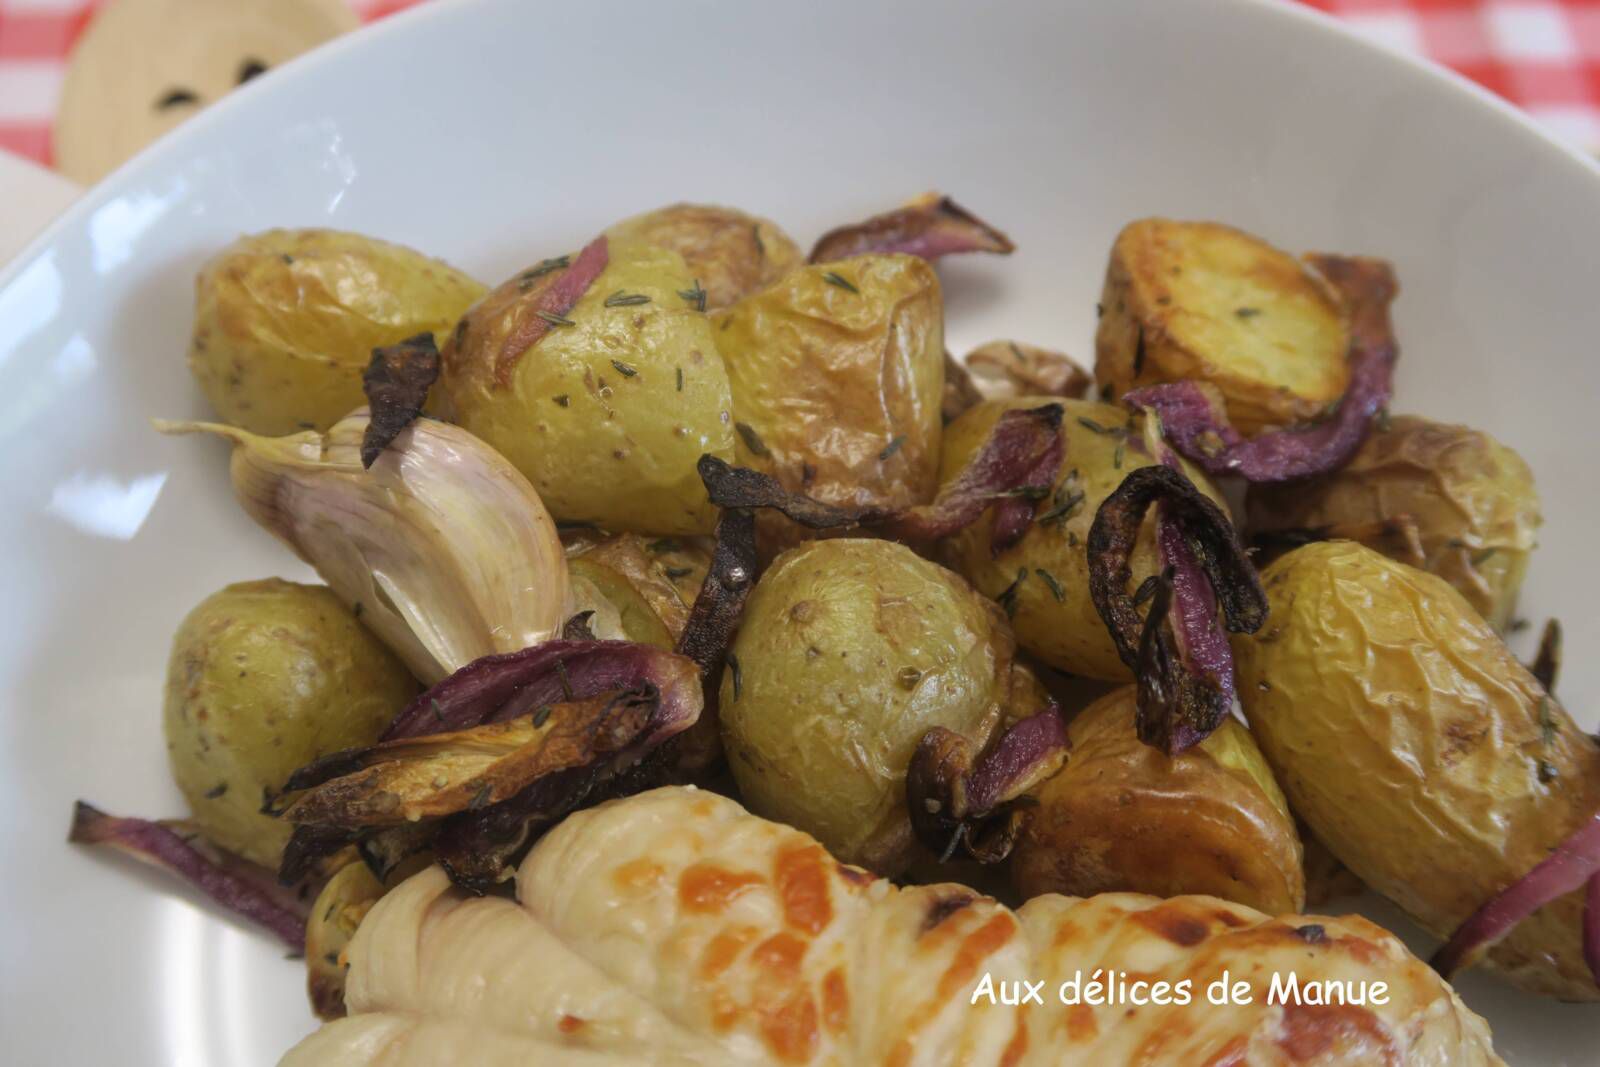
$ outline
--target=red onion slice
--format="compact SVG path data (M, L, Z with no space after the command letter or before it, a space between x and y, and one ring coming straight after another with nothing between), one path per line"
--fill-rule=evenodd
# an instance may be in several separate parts
M104 845L178 876L226 909L247 918L276 935L296 954L304 952L309 896L278 885L273 873L205 841L182 824L112 816L81 800L76 803L68 840L77 844Z
M1212 475L1238 475L1253 483L1275 483L1311 477L1343 467L1366 439L1376 414L1389 404L1397 352L1388 310L1399 289L1389 264L1376 259L1318 255L1307 258L1342 297L1350 312L1349 384L1332 417L1318 423L1244 438L1229 422L1220 396L1212 387L1191 380L1133 389L1123 397L1125 404L1159 414L1164 431L1181 453Z
M507 334L495 361L495 375L502 386L509 383L511 370L524 353L540 339L573 308L610 262L608 238L602 235L583 248L567 267L538 277L539 289L517 305L518 320Z
M1540 863L1482 905L1456 929L1446 944L1429 960L1432 967L1446 978L1479 957L1538 908L1588 883L1584 929L1584 956L1599 984L1600 978L1600 920L1596 916L1600 890L1600 812L1563 841Z
M965 736L943 727L933 727L921 738L906 772L907 810L914 834L929 850L946 861L959 850L983 863L997 863L1008 856L1026 820L1027 812L1015 803L1025 792L1059 770L1069 748L1066 722L1053 702L1039 712L1017 722L982 753L975 755Z
M1226 514L1175 467L1162 464L1135 469L1100 505L1088 537L1091 597L1124 662L1135 674L1138 684L1137 730L1141 741L1177 755L1214 732L1231 711L1234 690L1231 651L1216 623L1215 602L1220 602L1226 628L1232 632L1254 632L1266 621L1267 601L1257 575ZM1139 615L1140 596L1129 595L1133 552L1146 511L1159 502L1158 547L1165 571L1152 579L1154 595L1146 618Z
M1583 925L1583 951L1585 961L1596 984L1600 986L1600 872L1591 875L1587 884Z
M486 656L474 661L417 696L396 718L381 738L385 741L456 731L529 713L541 705L585 699L604 692L631 689L656 678L671 653L646 645L620 641L575 641L553 640L516 652ZM337 765L338 753L314 764ZM310 767L304 769L293 780L309 781ZM663 693L663 700L679 699L676 691ZM668 708L669 718L677 709Z
M819 239L809 258L810 263L828 262L868 253L902 253L932 260L950 254L977 252L1010 254L1015 246L1006 235L961 207L948 197L930 193L916 199L904 207L878 215L861 222L836 228Z
M712 456L701 457L700 472L712 503L722 508L776 509L793 521L813 529L832 529L867 526L891 538L922 543L955 534L978 519L990 506L995 508L992 548L997 554L1016 542L1031 524L1036 499L1049 491L1062 462L1065 450L1060 428L1063 408L1057 403L1007 411L997 420L987 439L958 475L928 504L893 511L837 507L785 488L774 477L746 468L735 468Z

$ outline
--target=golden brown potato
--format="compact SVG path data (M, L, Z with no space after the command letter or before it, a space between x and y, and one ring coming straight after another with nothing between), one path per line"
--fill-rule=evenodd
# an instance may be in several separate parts
M1358 541L1405 563L1422 568L1447 580L1499 631L1509 623L1542 516L1530 469L1517 453L1482 432L1412 416L1397 416L1369 436L1357 455L1341 470L1307 482L1253 487L1248 498L1249 527L1254 534L1293 531L1324 532Z
M322 1020L345 1016L345 978L348 966L347 949L361 921L384 894L386 888L361 861L346 863L331 877L317 897L307 918L305 951L308 996L314 1013Z
M706 293L706 311L719 310L774 283L803 262L803 252L777 224L732 208L680 203L626 219L607 230L611 238L657 245L680 254L691 274Z
M1298 912L1305 902L1301 846L1285 800L1247 729L1231 718L1199 745L1174 758L1138 741L1134 728L1136 691L1129 687L1114 691L1082 711L1070 724L1071 753L1066 766L1032 794L1037 801L1010 861L1014 884L1025 898L1052 892L1085 897L1104 892L1139 892L1165 897L1192 894L1216 896L1275 914Z
M1238 692L1256 738L1297 814L1351 871L1441 937L1449 934L1490 897L1528 872L1600 807L1600 748L1538 684L1470 605L1447 582L1352 542L1321 542L1298 548L1271 564L1263 574L1272 612L1261 632L1234 636ZM1521 987L1569 999L1598 1000L1600 996L1581 954L1582 893L1580 889L1538 910L1489 952L1489 962Z
M902 871L914 851L905 806L907 768L917 744L929 729L938 725L959 733L980 750L1000 722L1011 694L1013 639L1000 612L956 575L889 541L845 538L809 542L786 552L767 570L750 596L722 683L719 706L724 747L742 796L750 808L813 833L840 859L887 873Z
M696 544L672 538L647 539L632 533L601 538L569 550L568 565L571 576L587 580L618 614L622 638L671 650L681 634L709 564L709 554Z
M220 846L274 869L293 827L260 811L265 790L277 790L295 769L337 750L372 743L418 689L405 667L327 588L269 579L232 585L207 598L186 617L175 636L167 673L164 728L173 774L201 829Z
M1034 397L987 401L969 410L945 429L940 478L950 481L959 473L1005 411L1059 402L1064 408L1065 456L1051 495L1036 505L1035 520L1019 542L996 557L990 555L990 522L984 517L944 543L947 562L986 595L1007 604L1019 645L1049 665L1074 675L1112 681L1132 680L1088 594L1087 532L1101 503L1132 470L1154 463L1143 439L1144 419L1113 405L1071 399ZM1136 584L1157 570L1152 519L1148 520L1132 559ZM1222 502L1201 471L1186 464L1185 472L1203 492Z
M441 343L464 311L486 291L478 282L440 262L403 247L351 233L312 229L273 230L239 239L207 263L196 278L195 318L188 363L199 385L222 419L255 433L278 437L307 429L323 430L365 403L361 378L374 349L428 331Z
M770 288L714 316L716 338L732 383L739 463L773 475L786 487L837 505L894 508L926 502L932 497L938 474L944 365L942 302L937 276L925 260L903 255L870 255L795 270ZM764 517L763 531L793 530L786 520Z
M1132 222L1118 235L1108 264L1096 341L1096 378L1114 399L1135 386L1186 379L1206 381L1221 391L1232 423L1247 437L1265 428L1311 420L1344 394L1349 378L1346 360L1349 336L1340 306L1322 281L1295 258L1248 234L1220 224L1151 218Z
M709 533L716 518L694 466L703 453L733 460L732 404L727 373L681 257L675 252L635 242L610 240L605 268L570 309L551 323L537 303L574 258L547 261L505 282L466 315L444 351L442 381L459 424L497 449L528 478L558 521L595 523L607 529L666 534ZM517 347L534 317L551 324L531 345Z

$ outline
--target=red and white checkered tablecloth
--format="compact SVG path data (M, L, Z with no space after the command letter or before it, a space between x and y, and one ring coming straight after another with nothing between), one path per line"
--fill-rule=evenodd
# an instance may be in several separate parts
M1600 0L1299 0L1344 19L1359 32L1390 47L1425 55L1453 68L1521 106L1558 136L1589 151L1600 150ZM69 49L91 16L97 0L0 0L0 148L49 164L50 127ZM349 0L353 8L368 22L423 0Z

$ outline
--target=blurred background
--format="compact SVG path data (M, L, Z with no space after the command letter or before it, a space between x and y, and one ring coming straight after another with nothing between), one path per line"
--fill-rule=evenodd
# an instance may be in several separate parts
M421 3L448 3L454 0L0 0L0 264L79 193L149 142L233 89L314 46ZM1278 0L1320 9L1380 45L1440 62L1525 110L1555 136L1585 151L1600 151L1600 0ZM1172 0L1202 4L1219 0Z

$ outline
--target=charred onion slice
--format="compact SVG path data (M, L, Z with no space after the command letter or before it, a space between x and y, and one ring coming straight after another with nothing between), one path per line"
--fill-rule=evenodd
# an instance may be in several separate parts
M735 468L712 456L703 457L699 466L713 504L726 508L770 508L809 528L822 530L864 525L892 538L922 542L949 536L971 524L993 505L992 550L996 555L1017 542L1032 521L1036 501L1047 493L1063 460L1064 446L1060 430L1063 408L1057 403L1007 411L998 419L988 438L960 473L944 487L932 503L893 511L837 507L784 488L774 477L746 468Z
M567 703L549 704L523 716L462 731L388 741L339 758L339 776L316 782L326 766L315 763L292 776L285 789L303 791L282 812L294 824L359 829L401 826L504 802L547 774L593 763L598 755L615 754L650 733L680 725L651 721L660 700L655 685L648 683L636 694L602 694ZM675 687L696 687L690 663L680 659L679 676L668 683Z
M1008 254L1016 248L1007 236L958 205L947 196L928 192L902 207L828 232L815 245L808 261L812 263L828 262L868 253L903 253L931 260L950 254L977 252Z
M383 735L383 741L463 730L528 714L540 706L585 699L601 693L633 688L646 681L656 681L666 700L688 700L691 692L661 683L678 676L673 654L653 647L625 641L582 641L554 640L516 652L481 657L420 694L397 717ZM696 713L699 705L698 687L691 691ZM327 759L336 760L347 754L338 754ZM674 717L683 710L675 707Z
M567 265L538 275L535 284L514 306L515 322L508 332L496 357L494 369L496 380L503 386L508 385L517 360L572 309L609 263L608 238L602 235L583 248Z
M513 653L480 658L426 691L401 713L377 745L328 755L295 772L268 808L297 824L279 871L280 881L294 881L318 857L415 821L441 820L440 833L449 829L449 819L469 816L514 799L547 778L579 769L611 776L691 725L703 709L698 665L690 658L632 642L557 640ZM423 842L399 842L414 852Z
M1216 628L1216 602L1220 601L1227 630L1254 633L1266 619L1267 601L1257 575L1227 516L1180 472L1164 464L1135 469L1101 505L1087 538L1091 597L1123 660L1136 675L1138 686L1137 730L1142 741L1174 755L1211 734L1230 712L1233 694L1232 656L1226 639ZM1155 596L1146 619L1139 616L1138 597L1128 594L1132 554L1144 516L1152 505L1159 505L1156 540L1165 571L1153 580Z
M1254 483L1274 483L1306 478L1343 467L1366 439L1376 415L1389 404L1398 351L1388 310L1399 289L1390 266L1381 260L1315 254L1307 258L1338 293L1348 311L1350 324L1349 386L1331 416L1321 422L1244 438L1229 423L1220 395L1210 386L1192 380L1145 387L1128 392L1122 399L1132 407L1157 412L1169 437L1183 454L1213 475L1237 474Z
M1596 913L1600 896L1600 813L1595 814L1525 875L1498 893L1464 921L1429 962L1446 979L1463 967L1472 963L1530 914L1542 906L1587 884L1584 926L1584 953L1595 980L1600 983L1600 919Z
M272 932L297 954L304 951L308 901L312 895L279 886L272 872L210 843L187 823L112 816L81 800L76 803L68 841L81 844L104 845L178 876L225 908L247 918Z
M613 795L607 785L652 749L648 737L660 707L659 695L649 686L611 697L599 719L598 729L586 746L586 758L543 776L505 801L471 809L446 820L434 842L435 855L455 884L480 895L510 875L515 858L540 832L596 794ZM690 722L679 722L674 731L687 727Z
M360 453L363 466L368 469L396 437L421 415L428 393L440 373L440 355L431 334L423 333L396 344L374 349L371 360L363 375L363 388L368 401L370 419L364 434Z
M715 529L715 542L708 570L674 650L694 661L700 668L704 698L702 713L693 725L652 752L638 767L625 773L622 787L629 793L668 784L681 784L698 779L721 759L722 751L717 702L720 678L732 639L755 579L757 564L756 529L753 512L745 509L723 509ZM703 479L707 478L706 458L700 464Z
M1016 723L976 759L965 737L944 727L934 727L923 736L912 757L906 781L908 811L913 830L923 845L946 861L959 849L983 863L996 863L1008 857L1027 815L1016 802L1024 793L1059 770L1069 745L1065 723L1056 705L1051 704L1043 710Z

